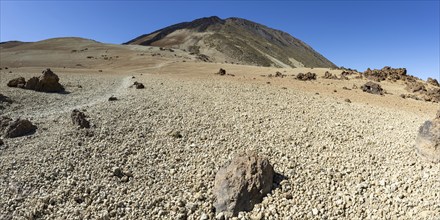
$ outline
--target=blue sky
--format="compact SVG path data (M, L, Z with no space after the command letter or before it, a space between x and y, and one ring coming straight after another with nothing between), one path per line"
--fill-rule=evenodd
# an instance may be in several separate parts
M380 68L387 66L407 68L409 73L425 79L429 77L440 78L440 30L440 7L439 0L427 1L266 1L6 1L0 0L0 41L18 40L23 41L36 41L54 37L73 36L88 38L107 43L122 43L140 35L177 23L214 15L224 18L233 17L245 18L288 33L304 41L337 65L353 68L363 72L366 68Z

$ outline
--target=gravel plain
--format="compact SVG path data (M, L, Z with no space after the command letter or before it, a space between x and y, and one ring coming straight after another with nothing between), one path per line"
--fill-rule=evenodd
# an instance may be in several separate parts
M269 159L277 174L272 192L249 213L240 213L237 219L440 219L440 164L427 162L417 156L414 150L414 143L420 124L435 116L360 103L349 103L339 99L293 88L282 88L268 84L248 83L213 75L204 79L168 74L137 73L96 75L60 74L61 82L67 85L68 94L49 94L11 88L4 86L13 74L2 73L0 89L16 102L0 111L4 116L28 118L38 126L36 134L12 139L4 139L5 143L0 149L0 219L223 219L222 215L215 213L213 207L214 197L212 191L215 175L218 169L240 151L253 150ZM86 112L92 125L91 129L77 129L70 120L70 113L75 107ZM135 81L143 82L145 89L127 88ZM118 97L117 101L106 101L112 95Z

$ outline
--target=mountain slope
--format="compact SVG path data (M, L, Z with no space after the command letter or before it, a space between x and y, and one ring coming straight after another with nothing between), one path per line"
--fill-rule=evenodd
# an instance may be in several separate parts
M335 65L302 41L293 37L287 33L247 20L239 18L234 18L222 19L215 16L211 17L198 19L191 22L185 22L173 25L156 31L152 33L143 35L129 41L125 44L166 47L184 49L196 54L200 54L207 55L211 61L220 62L230 62L244 64L263 66L292 67L322 67L333 68L337 66Z

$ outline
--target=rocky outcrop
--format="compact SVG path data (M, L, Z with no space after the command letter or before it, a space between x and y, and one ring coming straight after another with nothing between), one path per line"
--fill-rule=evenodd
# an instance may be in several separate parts
M30 122L29 120L21 119L11 120L13 119L3 116L1 117L0 118L0 133L6 138L11 138L20 137L25 135L30 134L36 131L37 127Z
M82 112L76 109L74 109L71 114L71 119L73 124L79 126L79 128L90 128L90 122L86 119L86 115Z
M382 95L384 94L384 92L380 85L376 83L370 81L365 84L361 86L361 90L362 88L363 92L365 92L373 94Z
M429 161L436 163L440 163L440 109L437 114L435 119L431 121L426 121L419 129L418 135L416 141L415 147L417 154Z
M385 80L405 80L410 76L407 76L407 72L405 68L392 68L388 66L386 66L380 70L376 69L372 70L369 67L363 74L363 76L368 79L371 80L379 82Z
M407 82L406 85L405 89L410 92L421 92L426 91L426 88L422 82L416 81L414 82Z
M59 83L59 79L57 75L54 73L48 68L41 73L43 74L39 77L33 77L26 81L25 78L21 77L11 80L7 85L10 87L15 87L42 92L62 92L64 91L64 87Z
M440 103L440 88L432 88L423 93L423 99L426 101L434 102L436 103Z
M317 80L316 79L316 73L306 72L308 73L303 74L305 73L299 73L296 77L296 79L303 81Z
M8 82L7 85L9 87L13 87L24 88L24 87L26 83L25 78L23 77L19 77L14 79L13 79Z
M323 77L321 78L328 79L337 79L339 78L335 75L327 71L326 71Z
M429 77L427 80L427 83L437 87L440 87L440 86L439 82L435 79Z
M235 157L231 162L220 169L216 175L213 192L216 198L215 204L214 205L217 213L224 212L228 216L237 216L240 211L251 211L256 203L260 203L265 195L271 191L273 182L274 172L272 165L270 164L268 160L259 156L254 152L244 153L244 152L235 156Z

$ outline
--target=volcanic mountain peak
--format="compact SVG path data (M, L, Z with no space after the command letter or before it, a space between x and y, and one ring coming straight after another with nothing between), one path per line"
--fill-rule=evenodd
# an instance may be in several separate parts
M227 62L260 66L293 67L326 67L333 68L337 66L335 65L313 49L307 44L285 32L273 29L268 27L245 19L234 17L223 19L216 16L197 19L190 22L179 23L138 37L124 44L165 47L182 49L200 55L205 61L222 62Z

